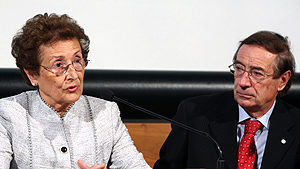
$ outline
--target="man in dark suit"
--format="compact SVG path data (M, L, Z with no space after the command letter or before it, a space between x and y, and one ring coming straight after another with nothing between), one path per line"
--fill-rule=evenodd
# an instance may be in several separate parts
M287 93L291 85L295 70L295 62L288 43L287 39L276 33L267 31L260 31L250 36L241 42L233 58L233 64L229 66L231 72L234 76L234 90L228 92L207 96L202 96L190 98L182 101L178 108L178 112L174 117L175 120L207 133L215 139L221 148L225 162L225 168L233 169L242 168L276 169L289 169L300 168L300 110L281 100L277 95L283 95ZM209 138L203 137L176 126L172 126L172 130L166 141L162 147L160 153L160 159L154 164L154 169L166 169L197 168L216 169L219 156L219 152L215 144ZM249 124L256 124L258 128L254 131ZM249 136L249 145L245 142ZM250 136L249 131L253 130L253 134ZM244 147L248 147L246 151Z

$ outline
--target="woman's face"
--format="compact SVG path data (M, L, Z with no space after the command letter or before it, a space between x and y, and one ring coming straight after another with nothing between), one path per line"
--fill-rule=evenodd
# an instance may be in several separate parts
M83 87L84 69L81 71L76 71L72 63L79 59L83 59L81 47L77 39L70 40L65 40L56 42L50 45L40 45L40 66L41 64L39 75L31 75L26 72L30 79L32 83L38 84L40 94L43 99L47 103L57 111L65 111L71 104L79 99L83 91ZM50 71L53 66L58 67L62 65L66 65L70 64L64 74L58 75Z

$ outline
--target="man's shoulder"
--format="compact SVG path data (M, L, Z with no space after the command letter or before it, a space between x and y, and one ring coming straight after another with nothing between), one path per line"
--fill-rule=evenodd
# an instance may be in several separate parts
M223 92L210 95L205 95L193 97L188 98L182 101L179 107L180 108L185 108L192 112L194 111L199 113L202 112L210 112L208 113L213 114L212 112L220 113L221 112L229 112L233 111L237 108L237 104L234 99L233 91L226 91L228 92Z
M210 95L205 95L193 97L188 98L182 101L178 108L177 115L177 116L182 117L182 114L186 114L184 116L189 118L190 119L199 119L199 116L200 117L209 121L211 120L226 121L232 120L236 119L238 110L238 107L236 101L235 103L233 91L226 91L228 92L223 92Z
M279 107L283 107L288 113L293 114L296 116L298 116L300 119L300 109L294 106L283 100L279 98L278 100L277 98L277 103Z
M197 96L188 98L183 101L188 102L207 102L205 103L213 102L211 103L217 102L215 103L220 102L225 102L229 100L234 100L233 91L231 91L233 90L229 91L218 93L206 95Z

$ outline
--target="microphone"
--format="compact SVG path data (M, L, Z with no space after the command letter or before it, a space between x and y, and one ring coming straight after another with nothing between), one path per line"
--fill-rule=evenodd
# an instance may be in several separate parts
M178 122L172 119L170 119L161 115L133 104L122 99L117 97L111 90L107 89L103 89L100 94L100 98L110 101L118 101L135 109L143 112L158 118L161 119L165 120L171 123L187 130L208 138L211 139L216 146L219 152L219 157L217 160L217 169L225 169L225 161L223 158L223 154L221 149L216 140L212 138L209 134L191 127L184 124Z

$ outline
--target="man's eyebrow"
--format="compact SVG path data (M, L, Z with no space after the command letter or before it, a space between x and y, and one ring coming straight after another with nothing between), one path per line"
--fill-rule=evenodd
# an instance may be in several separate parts
M265 70L261 67L250 66L251 69L262 70L264 71Z
M264 71L266 70L261 67L254 66L250 66L250 69L262 70ZM243 63L237 60L236 59L235 64L240 64L244 66L245 66Z
M240 64L244 66L245 66L243 63L237 60L236 60L234 64Z

